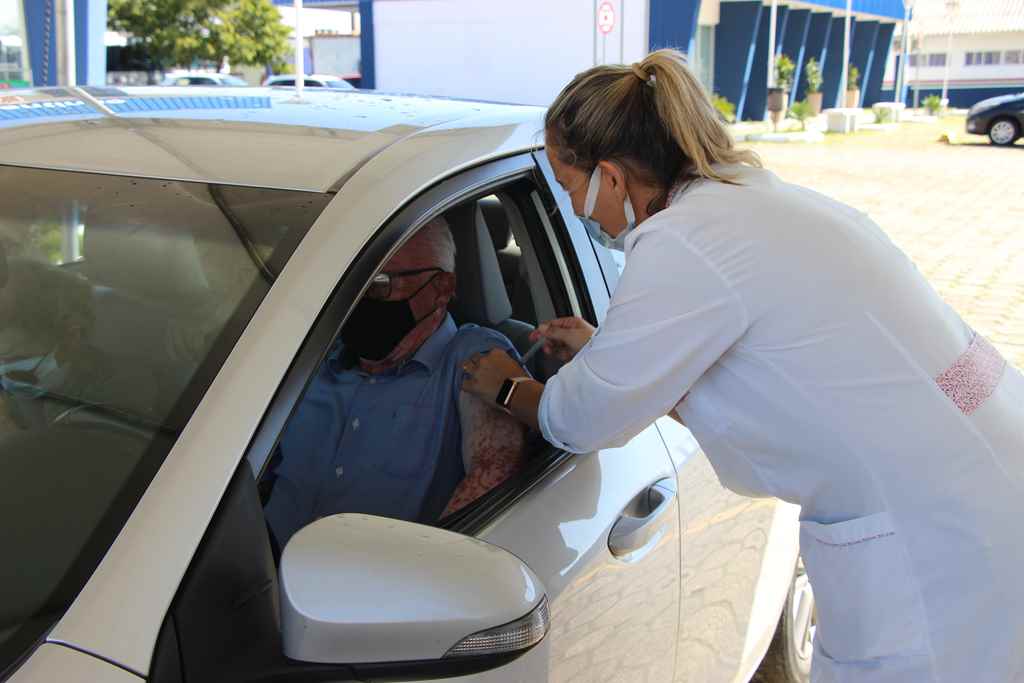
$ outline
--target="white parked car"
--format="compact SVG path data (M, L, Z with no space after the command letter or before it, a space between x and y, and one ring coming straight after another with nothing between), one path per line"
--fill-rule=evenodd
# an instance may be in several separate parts
M814 599L798 566L797 509L774 499L744 499L723 489L689 431L664 418L622 448L574 456L534 440L527 466L468 507L434 525L352 513L321 518L292 537L279 561L272 550L261 505L268 462L282 430L350 310L388 255L417 227L443 213L460 249L455 318L504 331L521 349L536 322L572 313L599 323L619 274L611 254L591 242L537 147L544 112L534 108L360 93L311 92L303 103L267 87L236 96L211 89L185 98L157 89L86 89L23 92L24 106L0 107L0 496L0 540L0 678L11 683L436 680L483 683L558 681L739 681L751 679L775 638L759 680L808 680ZM542 358L531 367L543 379L558 370L554 361Z
M166 75L160 85L165 86L221 86L244 87L249 85L244 79L228 74L208 72L176 72Z
M339 77L330 75L311 74L305 77L303 85L308 88L323 88L341 90L351 90L355 88L347 81ZM295 75L285 74L283 75L275 75L268 77L264 85L268 87L295 87Z

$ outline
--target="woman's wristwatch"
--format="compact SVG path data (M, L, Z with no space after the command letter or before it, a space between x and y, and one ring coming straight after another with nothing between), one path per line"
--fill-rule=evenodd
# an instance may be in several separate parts
M506 379L495 397L495 402L502 410L511 415L511 402L516 389L521 382L531 379L530 377L524 376Z

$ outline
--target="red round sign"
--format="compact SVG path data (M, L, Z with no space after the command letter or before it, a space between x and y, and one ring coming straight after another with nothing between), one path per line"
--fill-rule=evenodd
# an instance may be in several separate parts
M602 34L608 34L613 30L615 22L615 12L612 4L606 1L599 6L597 14L597 25Z

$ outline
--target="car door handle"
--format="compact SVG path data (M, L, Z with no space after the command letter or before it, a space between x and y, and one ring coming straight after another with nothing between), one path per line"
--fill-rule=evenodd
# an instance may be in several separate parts
M627 555L643 548L659 535L666 520L665 515L671 510L676 494L676 482L672 479L663 479L651 485L637 495L620 515L609 534L608 545L612 554L617 557Z

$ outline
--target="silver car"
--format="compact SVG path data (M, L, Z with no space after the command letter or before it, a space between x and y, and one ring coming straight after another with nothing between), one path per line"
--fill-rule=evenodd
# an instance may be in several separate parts
M814 624L812 594L798 565L797 508L771 499L746 499L724 490L688 430L664 418L622 448L573 456L534 439L527 466L468 507L436 524L417 524L352 512L315 520L274 554L261 505L269 459L283 429L350 310L387 257L416 229L438 214L447 218L459 248L459 291L451 309L457 320L498 329L524 351L537 322L571 314L600 323L620 272L611 254L589 240L539 148L543 112L536 108L362 93L310 92L303 103L270 88L225 94L223 90L97 89L30 90L0 106L0 499L0 540L0 679L19 683L92 682L453 680L479 683L557 681L743 681L761 667L760 680L807 680ZM543 380L559 368L543 357L530 367Z

